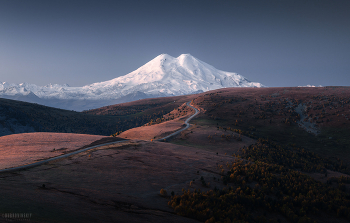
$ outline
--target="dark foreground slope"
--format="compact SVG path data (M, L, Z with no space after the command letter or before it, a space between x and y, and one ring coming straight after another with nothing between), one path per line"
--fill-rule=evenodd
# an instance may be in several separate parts
M101 135L110 135L120 131L124 131L128 129L143 125L151 121L161 117L186 101L188 96L174 97L150 99L138 100L138 101L100 108L83 112L78 112L48 107L37 104L5 99L0 98L0 136L18 133L37 132L50 132L73 133Z
M109 135L116 130L117 119L112 117L100 116L91 115L77 112L59 109L44 106L36 104L6 99L0 99L0 136L17 133L36 132L50 132L75 133L101 135Z

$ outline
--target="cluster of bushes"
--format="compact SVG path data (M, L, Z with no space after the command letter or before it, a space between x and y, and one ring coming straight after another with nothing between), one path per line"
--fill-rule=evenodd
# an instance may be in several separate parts
M314 96L312 97L312 101L310 100L309 104L311 104L307 109L307 113L308 115L314 122L319 123L330 122L332 118L347 123L350 114L348 109L346 109L350 107L350 98L343 97L334 95L330 95L326 96ZM320 110L322 111L317 111Z
M282 165L287 168L309 172L315 172L326 173L326 169L332 170L345 173L349 173L350 171L348 167L344 163L338 159L334 161L321 157L314 153L306 150L302 148L294 147L290 147L279 145L273 142L263 139L259 139L257 143L248 147L242 148L240 156L245 159L252 161L259 161L267 163Z
M168 203L178 214L196 219L204 222L267 222L266 215L257 214L263 211L273 212L281 214L293 222L314 222L309 216L312 214L318 214L325 212L350 220L350 195L338 189L317 181L297 171L279 165L266 163L257 161L255 163L239 161L233 163L229 171L224 175L223 180L228 186L220 191L216 189L205 192L201 192L200 190L186 191L181 195L172 196ZM278 222L280 219L269 219L273 222Z
M339 184L341 183L345 183L350 184L350 177L342 176L338 177L332 177L327 180L327 183L330 184L333 182L335 182Z
M243 148L241 154L235 163L227 164L228 170L226 174L222 165L222 181L225 186L222 190L215 189L201 192L199 189L184 191L182 195L174 195L168 203L178 214L196 219L205 222L268 222L281 222L277 217L268 217L265 213L279 213L292 222L315 222L310 216L325 213L350 220L350 195L346 189L346 183L350 183L350 177L330 178L326 184L319 182L299 171L327 173L326 169L337 171L347 172L348 168L339 160L333 161L322 158L316 154L297 147L282 146L260 138L257 143L251 146ZM336 182L339 187L334 187L331 182Z
M350 184L350 177L341 176L339 177L332 177L327 180L327 184L332 185L333 185L334 181L337 185L338 189L340 189L342 191L347 192L348 190L346 184Z

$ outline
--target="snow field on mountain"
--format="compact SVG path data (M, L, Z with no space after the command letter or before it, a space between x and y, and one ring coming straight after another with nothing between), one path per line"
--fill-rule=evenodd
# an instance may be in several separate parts
M51 99L103 100L117 99L130 94L141 92L147 95L156 97L163 96L172 96L189 94L228 87L263 87L261 83L251 82L244 77L238 74L219 70L208 64L188 54L183 54L176 58L166 54L161 54L136 70L126 75L107 81L92 84L81 87L71 87L67 85L50 84L45 86L38 86L34 84L23 83L21 84L11 84L6 82L0 83L0 95L22 95L26 96L32 93L40 98Z

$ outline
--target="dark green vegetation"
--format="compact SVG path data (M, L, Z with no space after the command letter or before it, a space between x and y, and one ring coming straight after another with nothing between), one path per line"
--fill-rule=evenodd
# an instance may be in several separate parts
M53 108L36 104L0 98L0 127L4 130L2 135L26 132L51 132L74 133L87 134L104 135L108 136L117 132L124 131L128 129L140 126L162 117L185 102L176 97L169 98L147 99L134 102L100 108L95 110L91 110L83 112L77 112ZM175 99L178 101L174 103Z
M350 127L350 89L345 87L328 87L324 88L278 88L256 89L227 89L201 95L193 101L199 107L205 110L201 117L193 121L198 125L209 125L225 131L232 131L259 140L255 144L248 147L241 148L237 154L232 154L237 159L226 166L219 165L222 188L203 186L202 191L198 189L184 190L182 195L174 195L168 203L178 214L206 222L334 222L350 220L350 176L341 174L350 174L349 162L350 158L350 141L349 137ZM322 176L322 182L315 176Z

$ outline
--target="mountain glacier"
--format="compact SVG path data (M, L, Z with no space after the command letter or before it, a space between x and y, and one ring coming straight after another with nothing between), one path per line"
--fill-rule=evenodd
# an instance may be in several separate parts
M50 84L45 86L40 86L25 83L19 84L0 83L0 96L6 98L38 103L50 106L78 111L95 108L106 105L130 101L144 98L183 95L203 92L216 89L230 87L264 87L260 83L248 81L246 78L236 73L222 71L188 54L183 54L176 58L166 54L161 54L136 70L128 74L108 81L96 83L80 87L72 87L65 85Z

